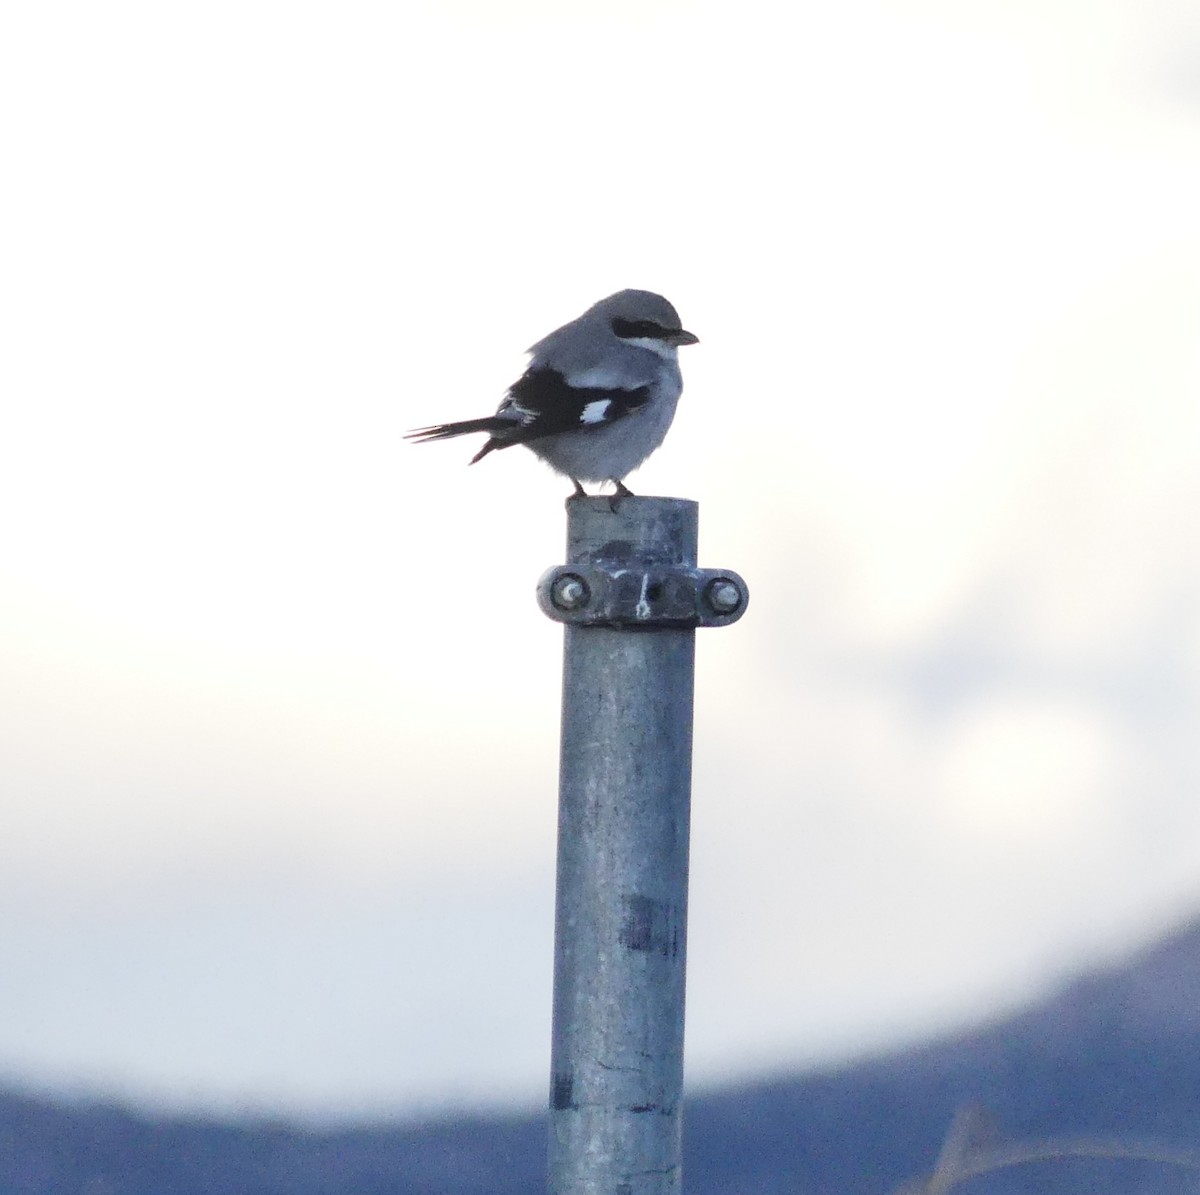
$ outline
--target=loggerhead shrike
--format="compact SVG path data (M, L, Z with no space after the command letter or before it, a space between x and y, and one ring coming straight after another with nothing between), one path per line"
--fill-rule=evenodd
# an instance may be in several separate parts
M660 446L672 422L683 385L676 350L699 339L684 329L674 308L663 296L643 290L622 290L602 300L528 349L532 359L525 373L510 388L493 416L415 429L405 437L422 443L477 432L489 433L489 438L470 463L474 464L493 450L521 443L575 484L574 496L586 496L581 482L614 482L617 496L631 495L622 480Z

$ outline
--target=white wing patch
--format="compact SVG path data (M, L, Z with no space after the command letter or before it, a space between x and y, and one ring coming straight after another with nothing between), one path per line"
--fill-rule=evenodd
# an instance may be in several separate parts
M597 424L605 422L608 411L612 404L612 399L599 399L587 403L583 408L580 415L580 422L585 425Z
M497 414L507 418L512 418L526 426L535 420L538 416L537 412L522 406L510 397L506 397L498 409Z

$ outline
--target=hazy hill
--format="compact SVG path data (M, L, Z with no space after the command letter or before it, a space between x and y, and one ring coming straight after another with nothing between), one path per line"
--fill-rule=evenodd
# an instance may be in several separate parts
M808 1072L691 1099L687 1111L685 1189L689 1195L770 1195L775 1192L880 1195L931 1169L956 1109L977 1103L985 1109L970 1141L984 1148L1009 1142L1065 1137L1195 1150L1200 1164L1200 928L1199 921L1117 968L1088 976L1019 1016L954 1038L827 1072ZM9 1093L0 1097L0 1195L401 1195L410 1191L451 1195L530 1195L543 1189L544 1125L539 1117L460 1119L451 1123L312 1132L282 1124L237 1124L153 1118L109 1105L51 1103ZM1200 1191L1200 1171L1151 1161L1059 1160L1009 1169L954 1187L965 1195L1077 1192L1092 1195L1153 1195Z

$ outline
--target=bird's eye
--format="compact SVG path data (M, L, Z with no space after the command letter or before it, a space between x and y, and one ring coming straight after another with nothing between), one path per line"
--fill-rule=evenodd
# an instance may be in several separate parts
M613 319L611 327L616 336L623 339L641 339L645 338L664 339L670 334L669 330L651 320L629 320L618 317Z

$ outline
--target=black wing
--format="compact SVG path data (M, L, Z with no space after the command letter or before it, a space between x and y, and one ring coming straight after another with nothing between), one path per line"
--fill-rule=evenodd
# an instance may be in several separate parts
M511 426L494 433L495 447L504 447L568 431L602 427L625 417L649 402L650 388L646 386L630 389L571 385L559 370L543 366L530 369L511 387L496 416L511 422Z
M558 370L543 366L529 369L510 389L495 415L486 418L431 426L406 433L406 438L426 442L482 431L490 432L490 437L470 463L475 463L491 451L568 431L602 427L622 419L646 404L650 397L650 388L645 386L634 389L572 386Z

